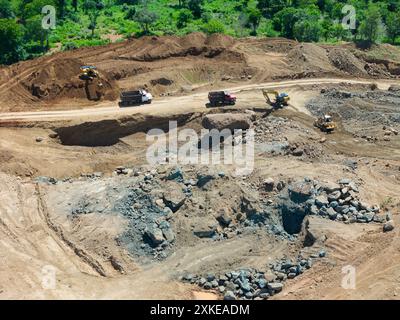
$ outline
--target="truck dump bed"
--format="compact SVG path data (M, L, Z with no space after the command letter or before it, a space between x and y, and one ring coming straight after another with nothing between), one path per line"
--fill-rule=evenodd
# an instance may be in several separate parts
M141 91L135 90L136 91L132 91L122 92L120 96L121 104L122 105L127 105L131 104L140 103L142 102L142 95Z

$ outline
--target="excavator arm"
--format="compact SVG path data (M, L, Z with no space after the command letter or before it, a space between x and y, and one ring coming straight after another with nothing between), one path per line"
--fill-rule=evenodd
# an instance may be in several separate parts
M277 91L273 90L264 90L266 89L262 90L264 96L268 104L272 106L275 105L276 101L276 99L279 94ZM274 95L275 97L275 101L271 100L270 95Z

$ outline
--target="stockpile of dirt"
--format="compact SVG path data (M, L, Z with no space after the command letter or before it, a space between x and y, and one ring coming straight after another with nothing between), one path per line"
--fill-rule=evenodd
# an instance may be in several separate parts
M287 58L290 60L291 65L297 68L308 71L311 70L319 71L332 72L336 69L332 66L328 57L327 50L315 44L307 43L303 43L298 45L288 52Z
M126 52L119 55L117 59L124 59L138 61L150 61L161 60L173 57L198 56L202 55L206 57L213 58L222 54L228 52L230 58L235 57L242 58L241 54L228 50L235 42L233 38L223 35L212 35L208 37L201 33L194 33L182 37L172 36L156 37L158 36L148 37L143 37L137 40L132 41L130 45L126 48Z
M24 88L29 91L31 95L41 100L51 101L68 98L95 100L99 100L103 98L109 100L113 100L117 98L118 92L116 83L108 77L107 73L100 72L100 77L86 82L79 78L80 72L80 68L83 64L79 59L55 59L47 63L41 68L34 71L25 79L21 83Z
M330 50L328 56L331 62L335 67L344 72L350 75L359 76L367 76L367 73L364 68L365 64L360 60L355 57L352 53L344 49L340 48L335 48Z

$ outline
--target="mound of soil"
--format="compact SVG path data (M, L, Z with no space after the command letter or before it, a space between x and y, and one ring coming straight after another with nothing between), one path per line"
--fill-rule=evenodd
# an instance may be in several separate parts
M108 77L107 73L99 71L100 77L90 81L84 81L79 78L80 72L80 68L83 64L79 59L56 59L44 64L43 68L38 69L33 72L25 79L21 83L23 87L31 93L31 95L41 100L53 101L58 99L69 98L96 100L100 100L103 98L107 100L113 100L117 98L118 92L116 83Z
M344 49L340 48L335 48L330 50L328 55L329 59L334 66L338 69L351 75L362 76L368 75L364 68L365 64L358 59L350 52Z
M290 59L291 64L298 67L302 69L316 69L322 71L334 71L328 56L327 50L317 45L309 43L302 43L293 48L288 54L288 59Z
M236 52L231 51L227 48L235 43L234 39L228 36L216 34L208 37L201 33L195 33L182 37L172 36L156 37L158 36L148 37L143 37L133 41L128 51L117 58L122 60L147 61L153 61L167 59L173 57L198 56L202 55L209 58L214 58L227 52L229 58L242 58L242 56Z

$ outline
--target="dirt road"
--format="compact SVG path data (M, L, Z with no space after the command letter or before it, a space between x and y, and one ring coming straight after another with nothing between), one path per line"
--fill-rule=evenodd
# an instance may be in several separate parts
M54 111L20 112L4 113L0 114L0 121L33 121L31 122L40 121L65 120L84 117L112 117L120 115L129 115L137 113L153 113L154 110L157 113L163 113L163 111L172 112L188 111L189 109L193 111L199 111L205 108L205 103L207 100L207 92L202 92L189 95L156 100L151 106L143 106L132 108L120 109L116 103L102 103L96 108L90 108L70 110ZM268 88L289 89L298 86L308 86L326 84L337 84L341 83L360 84L377 84L379 88L385 90L392 84L398 84L400 81L388 80L368 80L350 79L346 80L337 78L322 78L318 79L306 79L275 82L270 82L227 88L227 90L238 95L239 99L238 105L241 105L240 97L244 96L251 91ZM247 96L245 103L255 103L264 102L262 95L255 96ZM296 109L296 101L302 98L300 94L297 99L292 99L292 104Z

